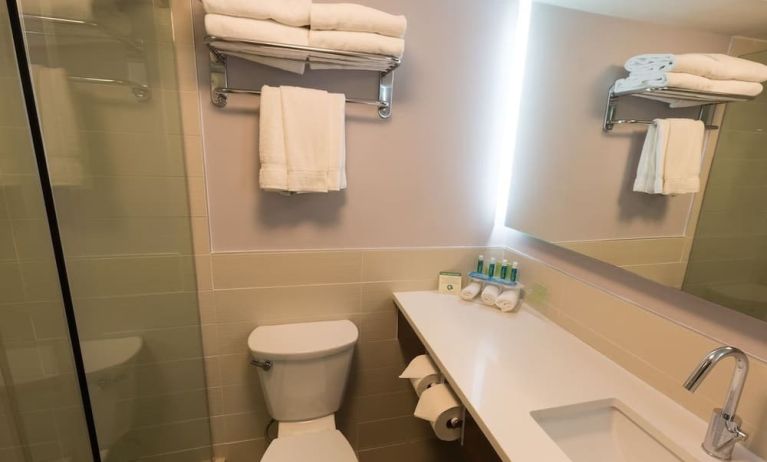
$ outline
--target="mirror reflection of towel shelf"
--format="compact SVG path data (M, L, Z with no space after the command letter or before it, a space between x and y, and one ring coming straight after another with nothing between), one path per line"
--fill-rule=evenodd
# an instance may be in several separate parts
M328 65L336 69L374 71L380 73L378 99L374 100L347 98L347 102L378 107L379 117L386 119L391 116L393 89L393 72L401 63L401 58L374 54L317 48L304 46L232 39L213 36L207 36L205 40L210 52L210 68L211 102L218 107L226 107L229 94L240 94L259 95L261 90L232 88L228 87L227 60L230 56L241 57L249 55L256 57L284 60L288 62Z
M700 106L697 120L706 121L705 129L718 129L719 127L710 123L714 106L731 102L742 102L755 99L751 96L730 94L703 92L671 87L651 88L646 88L623 92L616 92L613 85L609 89L603 122L603 131L611 131L615 125L630 124L641 124L648 125L653 124L653 120L629 119L614 119L619 99L625 96L631 96L668 103L670 105L681 103L687 107Z

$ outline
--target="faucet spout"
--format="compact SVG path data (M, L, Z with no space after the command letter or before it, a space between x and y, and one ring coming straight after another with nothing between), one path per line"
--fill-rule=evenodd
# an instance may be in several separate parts
M748 437L740 428L740 421L736 416L737 407L742 394L748 372L748 357L739 349L729 346L723 346L712 351L704 358L687 379L683 385L688 391L695 392L713 368L723 359L730 357L734 358L736 363L734 372L723 408L714 410L702 447L708 454L723 460L730 460L736 443L744 440Z
M707 376L712 369L723 359L730 357L734 358L736 362L734 373L722 411L727 417L734 417L745 383L747 377L749 364L747 356L739 349L729 346L724 346L711 351L700 363L690 375L683 385L685 389L692 392L696 391L699 386Z

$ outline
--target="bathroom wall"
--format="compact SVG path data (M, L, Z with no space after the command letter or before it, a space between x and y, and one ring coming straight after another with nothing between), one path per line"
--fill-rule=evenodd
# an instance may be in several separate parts
M533 9L518 142L515 155L507 223L511 227L553 242L684 237L694 197L690 195L662 197L633 193L631 189L646 129L642 127L617 127L610 133L602 133L602 119L608 88L616 79L624 75L623 64L628 57L641 53L663 51L678 53L696 51L727 52L730 38L722 35L603 16L541 4L534 4ZM654 102L624 99L619 107L617 117L638 118L663 117L670 113ZM691 116L683 111L676 111L677 116Z
M676 309L689 311L691 316L706 316L706 309L690 300L695 298L683 293L675 300L665 292L673 290L657 287L654 291L644 287L647 298L642 306L630 302L625 295L619 296L617 289L630 290L631 284L617 277L621 271L598 262L583 262L580 256L562 256L566 251L544 242L513 232L506 258L519 260L521 280L526 284L525 300L555 322L706 421L715 407L722 407L733 369L727 364L718 365L694 395L683 389L681 384L706 353L722 344L697 330L685 327L653 312L669 303L674 304ZM767 362L751 355L749 376L737 414L744 419L744 430L751 435L745 445L763 458L767 453ZM728 343L747 349L757 344L765 348L764 324L756 325L751 321L751 332L735 332ZM726 326L728 321L710 316L709 321ZM726 315L731 321L733 317L747 317L737 313Z
M382 121L371 108L347 104L347 154L348 190L338 194L285 197L259 191L257 181L258 97L233 96L227 109L213 107L209 101L206 51L200 42L197 50L213 249L223 251L472 245L485 245L493 224L497 172L494 117L503 102L502 66L509 66L502 38L513 32L515 2L492 0L478 4L462 1L363 0L359 3L406 15L409 23L404 63L395 73L393 118ZM376 97L378 79L369 73L317 72L301 77L266 70L258 65L232 60L230 85L258 88L264 83L296 85L329 89L360 97ZM198 12L196 35L199 40L203 35Z
M347 105L348 191L338 194L285 197L260 192L257 185L258 97L232 96L228 107L220 110L210 104L201 4L196 0L172 1L177 53L181 60L196 52L177 38L192 26L185 18L188 13L194 19L201 132L204 142L204 176L206 189L190 190L193 202L206 197L210 220L196 221L193 230L215 456L226 456L229 462L258 460L267 446L264 433L268 420L255 369L248 364L247 336L257 325L330 319L350 319L361 329L349 389L337 422L363 462L391 461L400 458L421 462L455 460L449 446L436 440L428 425L412 417L416 397L405 381L396 378L405 366L396 338L396 311L390 295L393 290L435 289L437 273L442 270L468 271L478 253L493 254L484 247L492 226L495 202L494 141L489 123L499 98L492 93L501 50L497 38L511 29L514 3L494 1L477 8L464 2L365 1L361 3L408 16L410 30L405 62L395 75L394 111L391 120L381 120L371 108ZM327 72L297 77L232 60L230 85L257 88L265 82L332 89L360 97L375 97L377 78L367 73ZM189 107L186 119L195 120L194 108Z

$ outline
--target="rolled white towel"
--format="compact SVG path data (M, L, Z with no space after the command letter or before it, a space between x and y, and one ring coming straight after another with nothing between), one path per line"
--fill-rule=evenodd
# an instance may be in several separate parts
M404 51L405 44L404 39L385 36L373 33L359 32L333 31L317 31L313 30L309 32L309 43L311 47L384 55L397 57L401 57Z
M714 80L691 74L671 72L655 72L653 73L632 73L627 77L616 81L614 89L617 93L644 89L670 87L707 92L753 96L759 95L764 89L761 83L731 80ZM681 107L687 105L700 105L696 102L678 104L671 107ZM662 101L669 101L661 97L657 97Z
M519 303L520 291L515 289L505 290L501 295L497 297L495 304L503 312L507 312L514 311L517 307Z
M311 30L331 30L375 33L387 36L399 38L404 37L407 26L407 21L405 17L400 15L394 15L372 8L356 4L346 3L317 3L311 5Z
M206 13L240 17L245 18L263 20L272 20L291 26L306 26L310 25L311 0L202 0Z
M496 300L500 293L500 289L498 286L487 284L483 290L481 295L481 299L484 304L491 306L495 305Z
M480 292L481 286L478 282L472 282L462 289L461 294L461 298L465 300L471 300L475 298Z
M767 65L741 58L720 54L690 53L686 54L645 54L632 57L624 65L625 69L633 73L663 72L686 73L717 80L736 80L752 82L762 82L767 81Z

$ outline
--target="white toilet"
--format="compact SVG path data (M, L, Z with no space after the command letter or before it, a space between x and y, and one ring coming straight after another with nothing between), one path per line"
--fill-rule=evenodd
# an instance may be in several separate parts
M259 378L269 414L278 422L278 436L268 447L260 462L358 462L350 444L336 428L334 415L340 408L346 386L355 344L358 338L358 331L355 325L348 320L257 327L249 336L248 343L254 361L259 367Z

